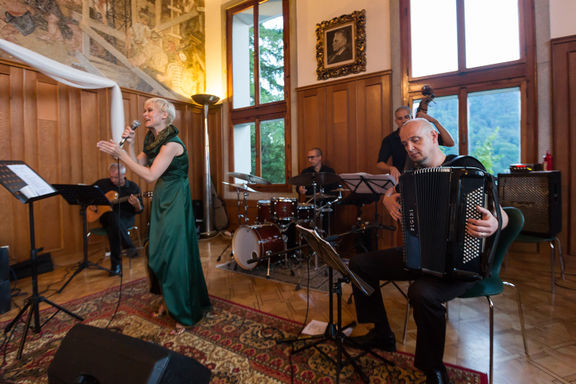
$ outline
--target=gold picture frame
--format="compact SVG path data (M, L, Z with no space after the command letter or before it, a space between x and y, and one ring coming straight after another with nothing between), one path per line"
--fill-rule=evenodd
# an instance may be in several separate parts
M316 32L317 42L316 47L317 71L317 76L318 80L325 80L331 78L339 77L354 73L366 72L366 33L365 29L366 19L365 10L360 10L347 15L343 15L328 21L324 21L316 25Z

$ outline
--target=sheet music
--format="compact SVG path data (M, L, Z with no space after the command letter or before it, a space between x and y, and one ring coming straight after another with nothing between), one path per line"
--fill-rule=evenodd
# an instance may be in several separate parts
M6 165L9 169L27 184L27 185L20 189L20 192L29 199L35 197L42 196L48 194L54 193L56 192L51 185L47 183L41 178L33 171L29 167L24 164L9 164L11 165Z
M383 194L388 189L396 184L396 180L389 174L371 174L363 172L359 172L355 173L343 173L339 175L349 188L355 192L361 194L365 193L367 194L376 193Z

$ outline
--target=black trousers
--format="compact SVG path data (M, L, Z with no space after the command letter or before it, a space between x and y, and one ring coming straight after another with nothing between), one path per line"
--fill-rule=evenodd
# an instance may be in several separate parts
M133 248L134 246L128 233L128 226L120 220L115 212L111 211L103 214L100 218L101 225L106 229L110 246L110 251L111 265L112 269L121 264L121 250L124 248Z
M442 367L445 342L446 324L446 311L444 303L462 294L470 287L476 283L472 281L444 280L433 276L423 275L416 271L409 271L404 268L402 247L354 255L350 262L350 269L373 287L376 291L370 296L366 296L353 286L357 317L359 323L377 323L389 326L385 308L379 287L380 280L413 281L407 293L412 306L414 317L417 327L417 340L414 366L425 371Z

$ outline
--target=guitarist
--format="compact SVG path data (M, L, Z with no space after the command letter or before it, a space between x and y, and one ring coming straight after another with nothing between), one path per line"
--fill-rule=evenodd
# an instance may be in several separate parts
M137 256L137 251L128 234L128 229L134 225L135 219L135 215L141 213L144 207L140 195L140 189L137 184L129 180L125 176L126 170L124 164L112 163L109 168L109 177L94 182L111 201L123 197L128 196L128 200L118 204L113 204L113 209L105 212L99 218L101 225L106 229L110 246L111 261L110 276L121 275L121 249L127 249L127 256L132 257ZM108 208L104 206L98 207L88 207L88 209L97 209Z

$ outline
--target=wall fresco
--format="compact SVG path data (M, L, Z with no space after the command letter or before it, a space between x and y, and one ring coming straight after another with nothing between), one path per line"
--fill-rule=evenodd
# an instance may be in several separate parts
M120 86L169 97L189 100L191 95L205 92L204 0L0 0L0 37L68 65L115 80ZM1 50L0 57L11 58Z

